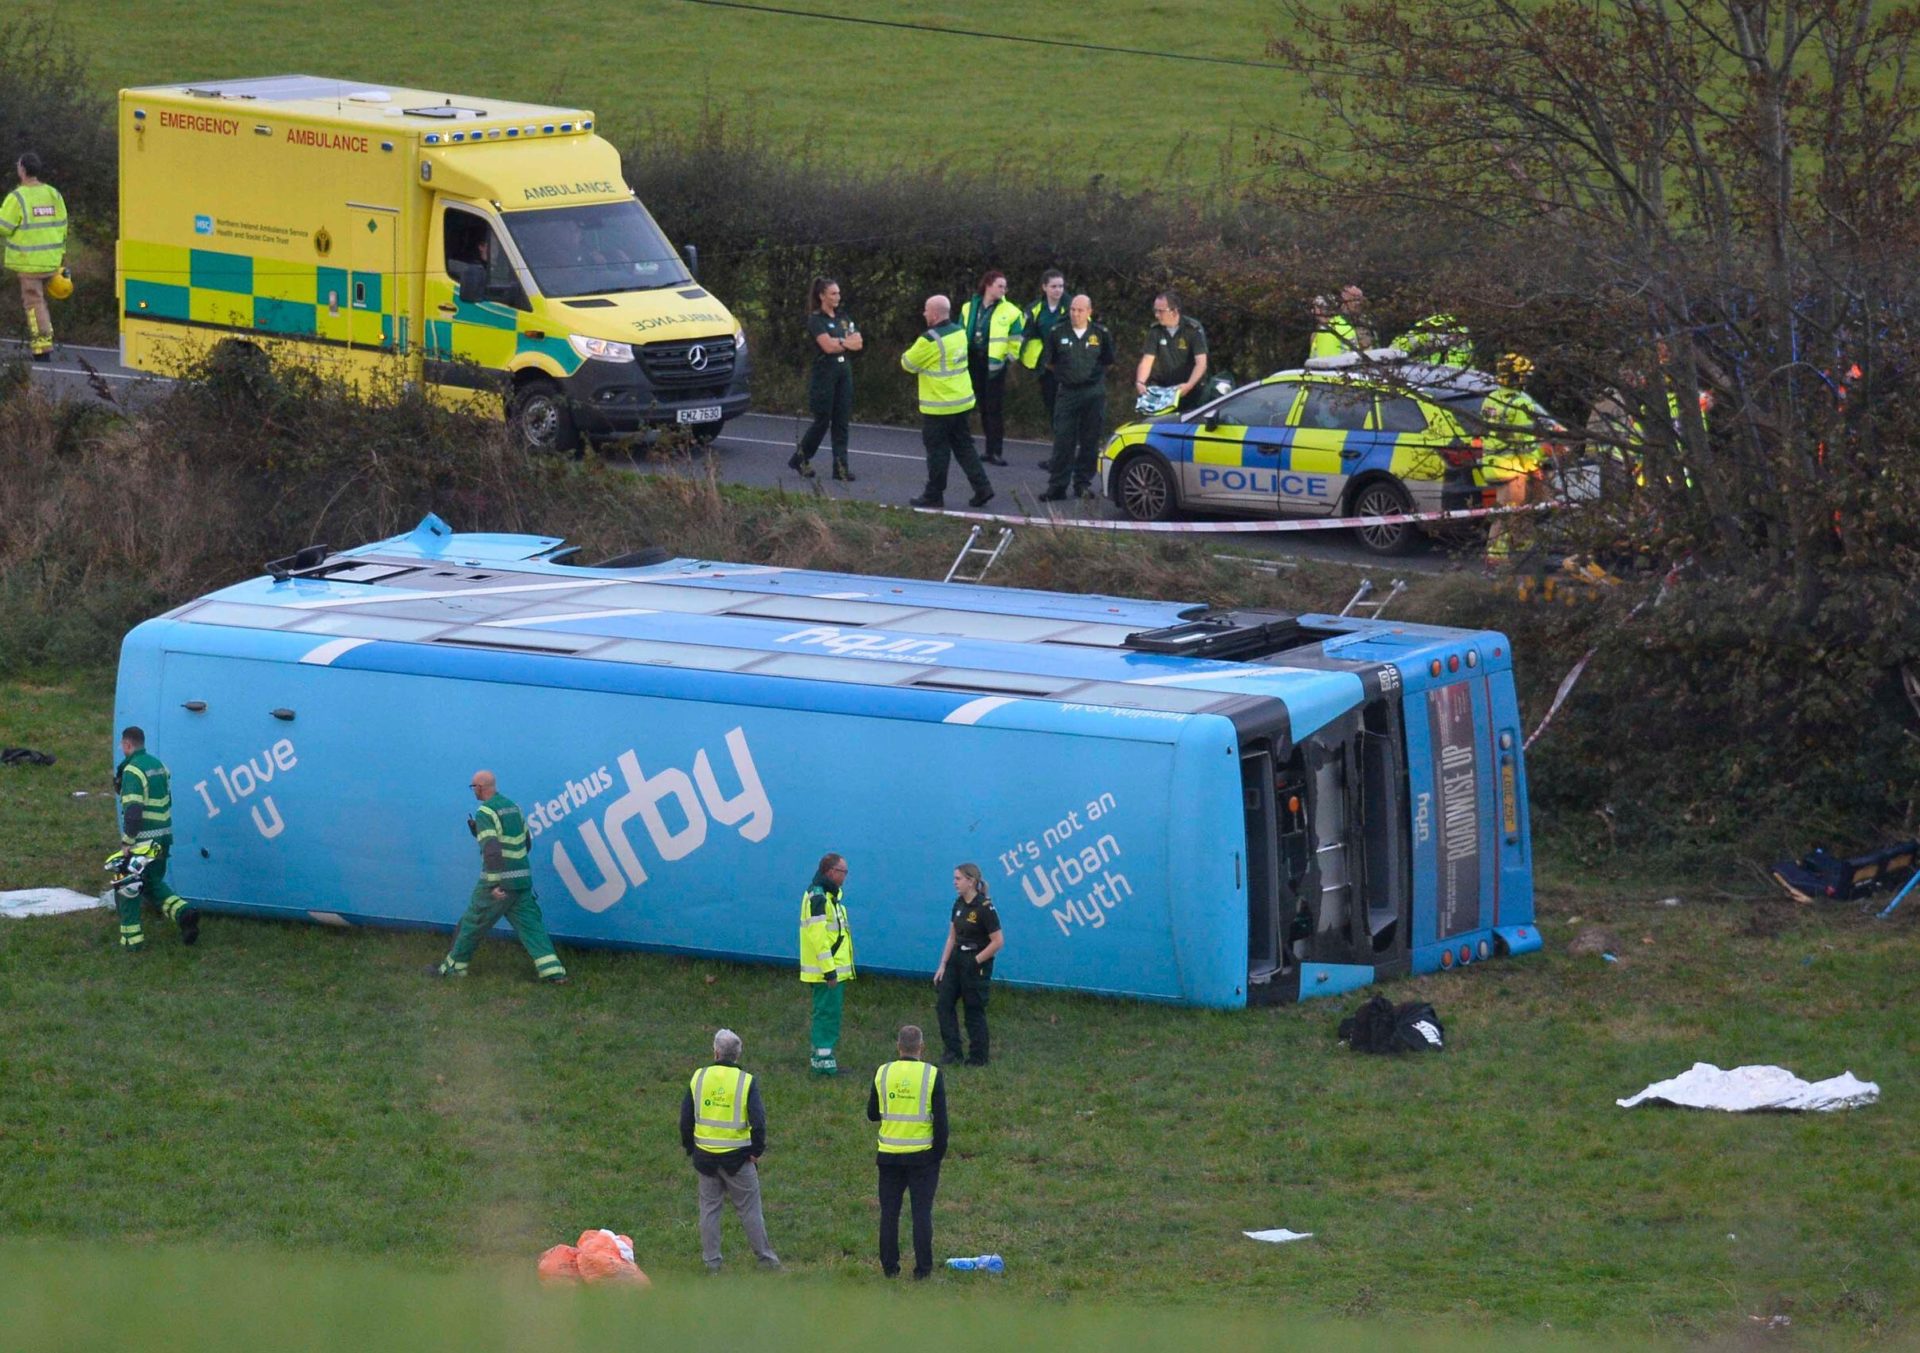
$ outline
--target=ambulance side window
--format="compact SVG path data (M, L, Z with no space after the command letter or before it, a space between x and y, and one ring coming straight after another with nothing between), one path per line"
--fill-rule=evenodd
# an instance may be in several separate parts
M444 216L443 237L446 273L458 284L474 269L479 268L484 276L485 299L524 310L530 308L499 237L486 220L474 214L456 209L448 209Z

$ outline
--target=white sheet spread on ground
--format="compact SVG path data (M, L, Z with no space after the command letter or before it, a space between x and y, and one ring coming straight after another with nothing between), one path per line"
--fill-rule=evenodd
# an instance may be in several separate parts
M1242 1232L1248 1237L1257 1241L1280 1243L1310 1238L1313 1233L1297 1233L1284 1228L1267 1230Z
M1696 1063L1685 1074L1651 1085L1632 1097L1615 1101L1624 1109L1648 1103L1736 1112L1759 1111L1830 1111L1864 1106L1876 1102L1880 1091L1876 1083L1860 1081L1849 1072L1815 1083L1803 1081L1781 1066L1753 1065L1723 1070L1709 1063Z
M0 917L16 918L59 914L100 907L107 904L101 896L91 896L63 888L38 888L20 890L0 891Z

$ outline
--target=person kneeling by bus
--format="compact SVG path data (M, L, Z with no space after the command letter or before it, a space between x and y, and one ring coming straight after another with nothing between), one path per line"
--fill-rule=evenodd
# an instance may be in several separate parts
M989 1060L989 1033L986 1015L993 961L1004 946L1004 933L978 865L964 862L954 868L953 879L956 895L951 913L949 931L933 983L938 992L937 1011L945 1052L942 1065L955 1065L964 1060L955 1003L964 1003L970 1050L964 1059L968 1065L985 1066Z
M519 805L498 793L494 774L486 769L475 772L469 786L480 805L467 824L480 845L483 868L446 959L427 970L431 976L466 978L470 961L482 936L504 916L534 961L538 979L553 984L567 983L567 974L548 935L532 886L528 855L529 832Z

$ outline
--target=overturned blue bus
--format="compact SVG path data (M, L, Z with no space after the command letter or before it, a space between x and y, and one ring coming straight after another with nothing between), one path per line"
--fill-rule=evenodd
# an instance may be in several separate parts
M638 567L581 565L552 537L453 533L432 516L408 535L336 553L315 549L136 627L122 644L116 725L139 724L175 776L175 887L215 909L351 924L451 927L461 913L474 869L465 784L484 765L529 816L535 886L557 941L794 964L799 896L824 850L848 854L859 963L872 971L925 975L941 952L954 863L981 865L1009 932L996 977L1016 983L1224 1008L1297 999L1536 948L1524 767L1508 643L1500 634L1320 615L1209 612L1191 605L676 559Z

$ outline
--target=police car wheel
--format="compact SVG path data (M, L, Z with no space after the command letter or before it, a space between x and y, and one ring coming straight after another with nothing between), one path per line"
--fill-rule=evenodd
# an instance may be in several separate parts
M1163 465L1151 456L1142 454L1126 460L1117 468L1115 496L1123 513L1131 520L1149 522L1163 521L1170 518L1176 505L1175 489L1171 477Z
M1395 481L1377 480L1362 487L1352 500L1352 514L1361 517L1382 517L1406 514L1412 512L1412 502L1405 489ZM1419 541L1420 535L1417 527L1410 523L1355 527L1355 534L1359 544L1370 553L1386 556L1402 555L1411 551Z
M512 420L513 429L524 447L534 452L571 452L581 445L580 438L567 402L556 385L547 380L534 380L520 387L515 393Z

